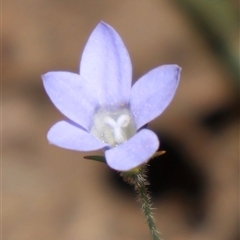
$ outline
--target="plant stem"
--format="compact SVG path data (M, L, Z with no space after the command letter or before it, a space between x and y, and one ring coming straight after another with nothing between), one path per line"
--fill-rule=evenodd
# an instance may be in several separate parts
M150 197L150 196L147 189L147 185L149 185L148 181L146 179L146 166L144 166L137 171L131 172L125 172L121 174L124 180L132 185L133 185L138 197L137 200L141 203L141 207L146 219L153 240L161 240L159 234L159 233L156 228L155 223L152 212Z

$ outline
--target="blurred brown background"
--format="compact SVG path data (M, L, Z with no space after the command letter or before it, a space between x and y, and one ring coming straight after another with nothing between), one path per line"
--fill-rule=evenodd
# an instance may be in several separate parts
M127 187L115 173L102 164L81 159L84 154L54 147L47 143L46 134L49 128L62 117L49 100L43 89L40 76L51 70L64 70L78 72L78 66L81 53L89 35L100 20L104 20L116 29L126 44L132 60L134 80L156 66L174 62L182 67L181 81L176 96L167 110L149 126L159 134L161 141L161 149L168 150L165 155L151 162L149 172L157 225L165 240L239 240L238 230L239 200L239 136L238 103L239 84L238 79L238 46L239 34L237 21L239 6L237 1L200 1L199 7L196 1L140 0L117 1L113 0L41 0L2 1L2 115L2 142L3 146L2 159L2 221L3 225L2 239L7 240L143 240L150 239L148 230L132 190Z

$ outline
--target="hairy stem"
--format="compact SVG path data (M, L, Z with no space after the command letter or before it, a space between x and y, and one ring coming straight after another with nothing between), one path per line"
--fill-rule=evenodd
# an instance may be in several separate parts
M145 166L140 169L136 171L130 172L125 172L121 174L124 180L132 185L133 185L138 197L138 201L141 203L141 207L146 219L153 240L161 240L159 234L159 233L156 228L155 223L152 212L150 197L150 196L147 189L147 185L149 185L148 181L146 179L146 166Z

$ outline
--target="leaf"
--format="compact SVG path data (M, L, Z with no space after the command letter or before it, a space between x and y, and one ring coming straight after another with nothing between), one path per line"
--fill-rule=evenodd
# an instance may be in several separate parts
M89 156L84 156L84 159L92 160L104 163L106 163L106 160L104 156L96 155L91 155Z

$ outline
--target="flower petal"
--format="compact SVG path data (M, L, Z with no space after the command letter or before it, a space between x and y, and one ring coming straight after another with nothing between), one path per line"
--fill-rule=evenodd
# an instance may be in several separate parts
M147 129L143 129L131 138L126 142L116 147L106 151L105 154L106 160L109 166L114 169L120 171L127 171L139 166L140 165L147 162L152 155L156 152L159 146L159 142L158 138L155 133Z
M133 86L131 91L130 104L130 109L133 115L135 120L136 128L138 129L145 124L149 122L161 114L169 104L173 98L174 95L177 88L180 76L180 67L176 65L163 65L152 70L140 78Z
M117 105L121 104L128 103L130 94L131 83L132 73L132 69L129 55L127 51L125 46L117 32L110 26L103 22L100 22L94 30L89 38L87 43L83 52L82 59L80 65L80 75L88 81L90 81L92 86L94 86L94 94L96 94L100 105Z
M107 146L108 145L98 140L93 136L89 133L84 130L79 126L69 121L69 122L65 121L61 121L56 123L56 124L52 126L47 135L47 137L50 143L60 147L72 150L83 151L90 151L97 150L103 148Z
M81 77L77 74L68 72L49 72L42 76L44 86L47 93L51 100L58 109L68 118L73 121L77 123L87 130L89 130L92 120L95 108L97 104L94 98L94 93L90 91L90 87L86 80Z

